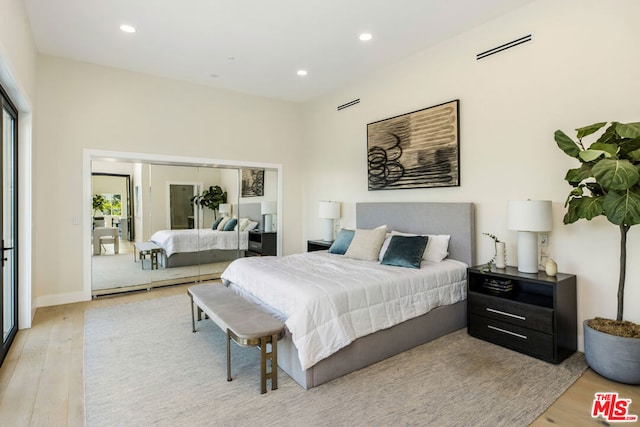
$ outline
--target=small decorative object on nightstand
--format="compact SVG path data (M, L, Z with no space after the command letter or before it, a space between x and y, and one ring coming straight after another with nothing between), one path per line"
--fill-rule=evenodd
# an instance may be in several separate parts
M245 254L248 256L277 256L277 232L268 232L257 230L252 230L248 232L248 249Z
M535 273L521 273L514 267L487 270L486 266L470 267L467 272L468 292L467 308L468 316L468 334L473 336L552 363L559 363L577 350L577 320L576 275L559 273L554 277L549 276L542 271Z
M308 240L307 243L307 252L317 251L328 250L332 244L333 242L334 241L318 240Z

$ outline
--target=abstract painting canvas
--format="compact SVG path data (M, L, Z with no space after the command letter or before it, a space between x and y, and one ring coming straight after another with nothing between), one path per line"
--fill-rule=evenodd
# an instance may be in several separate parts
M264 169L242 169L242 197L249 197L264 196Z
M443 187L459 186L459 120L458 111L459 99L446 103L372 123L367 124L368 172L368 190L374 190Z

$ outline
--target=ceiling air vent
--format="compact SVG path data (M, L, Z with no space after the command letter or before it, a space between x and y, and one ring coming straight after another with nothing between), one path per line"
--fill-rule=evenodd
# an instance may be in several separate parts
M344 104L340 105L337 107L337 111L339 111L357 104L360 102L360 98L353 100Z
M528 42L532 40L532 35L530 34L520 38L504 44L488 50L480 53L476 55L476 59L479 60L500 52L513 47Z

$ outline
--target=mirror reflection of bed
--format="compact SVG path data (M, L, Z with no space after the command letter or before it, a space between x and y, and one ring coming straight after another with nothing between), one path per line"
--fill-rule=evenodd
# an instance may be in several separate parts
M130 177L131 191L122 197L122 204L131 207L131 218L104 218L119 229L118 253L115 253L115 245L104 245L91 258L92 271L91 280L92 295L96 296L219 278L221 273L231 260L243 256L248 234L240 230L219 232L226 235L224 249L218 247L203 249L214 240L212 226L222 215L219 211L197 206L180 206L190 201L192 193L175 202L176 189L199 194L211 185L218 185L227 192L227 203L232 209L231 216L250 219L261 224L260 201L277 200L277 171L266 171L265 192L263 197L242 198L240 188L240 169L236 167L211 167L123 162L106 162L94 160L92 164L92 194L116 192L112 185L101 180L100 174L117 174ZM166 242L151 242L153 236L157 234L186 233L181 239L184 246L185 240L190 248L185 249L171 250L163 246ZM120 223L129 225L123 237ZM175 198L172 202L172 188ZM136 247L142 245L143 251Z

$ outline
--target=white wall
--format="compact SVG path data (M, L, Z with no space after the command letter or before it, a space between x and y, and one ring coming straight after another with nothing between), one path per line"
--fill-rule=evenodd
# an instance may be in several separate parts
M20 329L30 327L32 317L35 313L32 291L32 234L32 163L33 117L35 109L36 93L37 53L23 1L7 0L0 0L0 82L19 111L19 139L18 156L19 166L18 170L19 192L18 208L20 213L20 219L18 232L20 245L18 274L19 324Z
M301 112L296 104L256 97L57 58L41 56L38 69L39 112L37 129L40 136L34 158L34 176L36 200L57 200L59 206L54 210L41 209L35 213L34 226L39 230L35 237L35 255L39 261L35 268L35 292L39 306L62 303L83 298L82 245L83 228L71 220L84 212L82 197L82 173L83 149L103 150L253 162L282 163L286 176L283 184L284 192L291 195L284 202L283 213L286 218L286 230L283 234L283 251L290 253L301 249L300 205L301 183L298 179L300 166ZM143 197L143 210L149 208Z
M637 45L640 38L640 3L635 0L602 1L598 0L542 0L370 75L306 106L305 135L304 238L317 238L322 235L322 222L317 216L318 200L343 201L343 225L355 226L355 201L472 201L477 207L477 263L487 262L493 254L492 241L480 233L491 232L507 242L509 263L516 263L516 232L506 230L506 206L509 199L549 199L553 201L554 228L550 236L550 251L561 271L578 275L578 321L598 315L615 317L619 238L618 229L601 218L566 226L562 224L563 204L571 188L563 179L567 169L579 166L558 149L552 136L557 128L572 134L575 128L604 120L640 121L640 78L640 51ZM461 187L406 190L367 191L366 123L417 110L460 98ZM639 322L640 267L631 261L640 257L640 226L629 233L629 261L625 314L629 320ZM476 54L528 34L534 35L531 42L479 61L474 58ZM361 98L360 104L338 112L335 107L356 98Z

